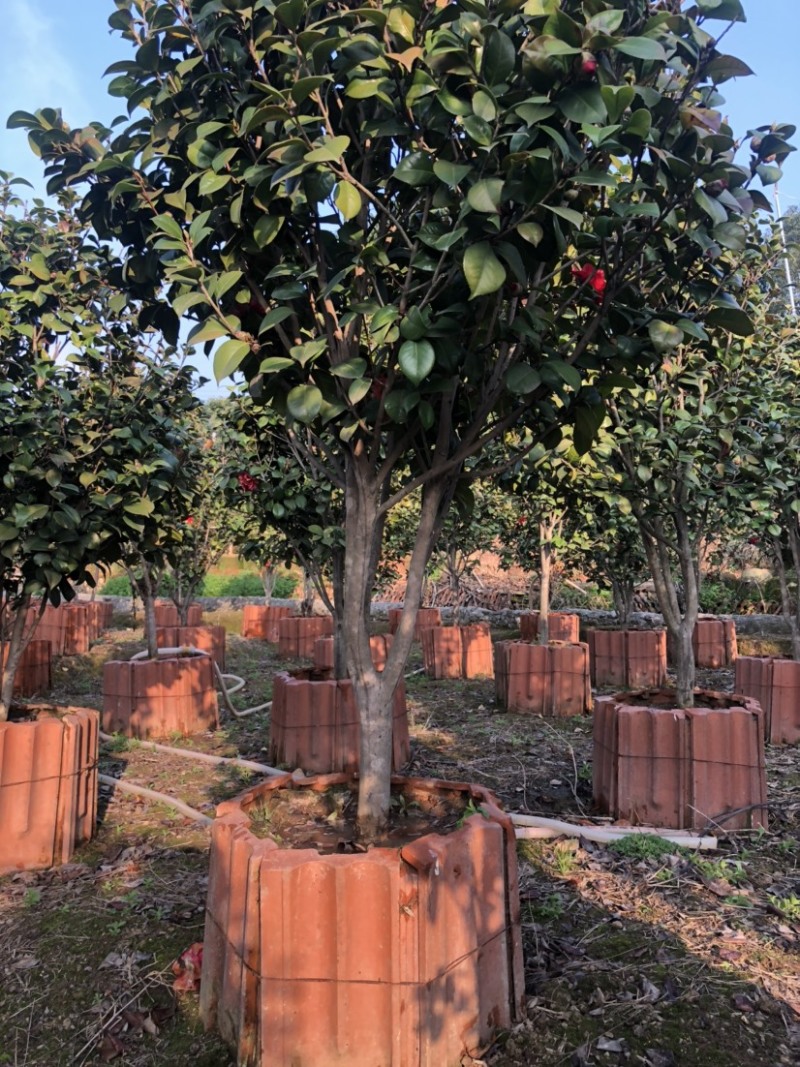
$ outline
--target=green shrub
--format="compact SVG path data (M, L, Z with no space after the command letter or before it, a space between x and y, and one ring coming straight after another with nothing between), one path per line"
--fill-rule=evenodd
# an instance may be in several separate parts
M236 575L207 575L197 595L220 598L229 597L262 597L264 593L263 585L257 572L246 572ZM114 575L105 582L100 590L102 594L112 596L130 596L131 592L129 580L126 575ZM274 598L287 599L292 597L298 584L297 577L285 572L276 577L273 593ZM161 594L167 596L169 583L161 582Z

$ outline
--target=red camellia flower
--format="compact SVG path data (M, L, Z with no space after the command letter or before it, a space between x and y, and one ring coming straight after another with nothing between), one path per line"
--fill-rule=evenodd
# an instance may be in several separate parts
M595 267L591 264L585 264L581 266L577 264L573 264L571 270L572 275L582 284L588 282L589 286L598 296L602 296L607 286L607 280L604 271Z
M598 62L592 53L584 52L582 57L580 69L582 75L586 77L591 77L595 75L598 67Z
M243 472L238 475L237 479L239 487L244 491L249 492L254 492L258 487L258 480L250 474L245 472Z
M185 519L187 525L194 525L194 520L193 516L190 516Z

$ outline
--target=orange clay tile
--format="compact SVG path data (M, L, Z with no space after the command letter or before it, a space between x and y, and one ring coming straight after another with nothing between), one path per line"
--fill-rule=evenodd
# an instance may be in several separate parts
M732 665L737 657L737 640L734 620L700 616L696 622L692 638L696 667L714 669Z
M466 626L437 626L424 628L420 634L425 672L434 679L464 679L494 676L493 653L489 625L480 623Z
M600 812L633 824L700 830L717 820L728 830L766 825L766 788L762 711L757 702L743 695L696 691L698 706L690 709L669 707L672 691L648 690L596 698L594 712L593 778L594 801ZM734 816L727 814L751 807Z
M282 658L301 659L313 659L315 640L320 637L331 636L333 632L333 621L331 616L313 616L309 617L288 617L278 620L278 653Z
M316 670L332 670L334 666L334 637L322 637L316 639L314 646L313 665ZM373 663L376 669L383 671L392 641L392 634L371 635L370 642Z
M143 739L168 736L177 733L184 736L218 728L218 709L213 660L207 655L161 658L157 660L109 661L104 665L102 722L104 731Z
M467 817L459 828L446 835L429 834L403 847L375 847L364 853L323 855L311 849L292 851L250 833L248 812L277 788L325 788L347 782L345 776L333 775L297 783L288 776L265 783L218 807L212 835L200 1009L206 1028L216 1027L235 1052L237 1063L266 1067L455 1067L488 1046L497 1028L509 1028L521 1016L524 1000L517 865L513 826L492 794L476 786L395 778L407 798L423 804L439 791L461 791L481 813Z
M548 616L548 640L577 643L579 639L580 616L574 614L551 612ZM522 640L531 642L537 640L539 636L539 612L528 612L520 615L519 622Z
M419 608L417 614L415 625L414 640L421 641L420 633L425 629L432 626L441 626L442 622L440 608ZM389 632L393 634L396 633L402 614L402 609L388 609Z
M292 608L288 606L262 605L245 605L243 611L242 636L246 638L265 640L271 643L278 643L279 638L278 625L280 620L291 616Z
M68 862L76 846L91 839L95 827L97 808L97 775L99 714L92 709L32 707L37 716L33 721L0 722L0 874L18 870L40 869Z
M293 672L278 672L273 678L273 702L270 719L269 757L271 763L294 768L301 768L308 773L356 772L359 766L360 725L350 680L334 680L330 671L305 670ZM392 765L396 772L409 760L410 748L404 682L401 680L394 692L392 710Z
M800 661L769 657L738 657L735 666L735 689L757 700L764 711L766 741L775 745L800 743Z
M226 632L224 626L206 625L179 627L157 627L156 635L158 647L162 648L192 646L212 656L212 657L223 672L225 668L225 654Z
M168 600L157 600L154 606L156 627L173 627L181 625L177 608L173 602ZM186 626L196 626L202 624L202 618L203 610L201 604L189 604Z
M508 711L533 713L550 716L572 716L586 713L591 708L591 689L589 677L589 647L582 643L551 642L547 645L530 644L523 641L502 641L495 643L496 691L498 704Z
M667 655L666 631L662 630L588 630L587 643L589 647L592 684L596 686L616 686L629 688L660 687L666 683Z

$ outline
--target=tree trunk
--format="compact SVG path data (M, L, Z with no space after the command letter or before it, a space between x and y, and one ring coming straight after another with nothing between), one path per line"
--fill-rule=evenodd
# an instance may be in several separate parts
M132 588L137 588L143 607L143 628L148 657L152 659L158 659L158 650L155 615L155 585L150 566L142 557L140 561L141 575L136 577L132 569L128 569L129 578Z
M614 607L617 618L623 628L628 627L633 608L634 590L632 582L619 579L613 576L610 577Z
M300 608L300 612L303 617L311 617L313 610L313 605L315 589L312 575L308 570L304 571L303 586L303 597Z
M18 599L8 643L4 642L0 645L0 655L2 655L2 681L0 685L0 722L7 721L12 701L15 677L20 661L31 639L43 612L46 601L42 600L42 606L33 625L29 627L27 634L25 629L31 598L30 594L24 594Z
M348 459L346 474L345 565L342 633L348 671L360 720L360 758L358 816L359 837L367 841L374 840L387 824L389 810L392 746L392 698L404 670L412 643L425 570L440 523L440 510L445 494L444 483L433 481L423 489L419 521L409 567L404 607L383 672L377 671L373 663L370 645L370 606L377 562L383 527L380 477L371 468L368 459L357 446Z
M268 607L271 603L275 582L275 570L272 564L265 564L261 569L260 574L262 583L264 590L265 600Z
M345 583L343 551L336 549L333 554L332 567L333 602L333 658L334 678L339 679L347 678L347 663L343 616Z
M800 592L793 600L789 586L787 571L783 557L783 547L779 538L772 538L772 552L775 569L779 584L781 599L781 612L790 632L792 647L792 655L794 659L800 661ZM790 531L790 547L792 540Z
M539 523L540 549L540 580L539 603L538 638L540 644L547 645L549 636L549 617L550 593L552 570L552 540L553 526L551 522L544 520Z

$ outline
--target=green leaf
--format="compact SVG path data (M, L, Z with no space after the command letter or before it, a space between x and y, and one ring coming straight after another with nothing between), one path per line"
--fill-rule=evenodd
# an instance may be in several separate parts
M734 308L716 308L706 314L704 320L707 325L720 327L737 336L745 337L750 336L756 331L751 319L742 309Z
M253 227L252 236L259 248L265 247L271 243L277 235L285 221L283 216L270 215L265 213L260 216Z
M429 155L420 151L413 151L403 158L393 172L393 177L397 180L414 187L420 186L434 182L435 178L431 159Z
M292 310L287 307L278 307L270 310L263 318L259 327L259 334L266 332L278 325L293 314Z
M548 210L571 223L579 229L582 225L584 216L576 210L559 206L543 205Z
M362 199L360 194L356 187L349 182L343 181L337 184L336 191L334 197L334 203L346 222L357 216L362 206Z
M331 367L331 373L335 376L347 379L353 379L363 377L367 368L367 364L365 360L361 358L354 358Z
M19 532L17 527L7 522L0 522L0 542L6 542L15 539Z
M250 345L246 342L234 339L230 339L222 344L215 352L213 366L215 378L218 383L233 374L250 352Z
M371 379L358 378L350 382L348 390L348 401L353 405L358 404L369 392L373 384Z
M506 279L506 271L502 264L497 258L488 242L480 242L466 249L463 261L463 269L470 291L470 299L495 292L503 285Z
M153 225L168 237L172 237L177 241L183 240L183 231L173 217L169 214L158 214L153 221Z
M746 22L746 17L740 0L696 0L698 11L706 18L727 21L737 21Z
M721 224L727 222L728 218L727 212L724 206L716 200L711 197L701 189L696 189L693 195L695 201L698 205L711 219L716 224Z
M203 342L216 339L226 335L228 331L216 318L208 318L192 329L187 338L187 344L191 346L199 344Z
M489 87L505 82L514 71L517 51L514 43L507 34L489 24L484 31L484 44L481 71L483 79Z
M212 171L206 171L201 177L198 185L198 189L201 195L211 195L228 185L232 177L228 174L217 174Z
M541 378L538 372L526 364L518 364L510 368L506 376L506 385L509 391L518 395L524 395L534 391L541 383Z
M599 13L590 18L587 24L587 29L597 34L614 35L620 27L626 14L621 10L607 10Z
M479 181L468 190L467 201L473 210L483 213L498 213L503 195L504 183L502 179L496 178L490 178Z
M612 47L623 54L638 59L661 62L666 62L666 54L662 45L651 38L643 37L626 37L614 43Z
M38 279L46 282L50 281L51 273L47 263L44 257L41 253L34 253L29 260L27 264L29 269Z
M320 146L306 153L304 157L306 163L311 163L336 162L340 159L350 143L350 136L338 136L331 138L325 138Z
M287 396L287 408L292 417L301 423L310 424L318 415L322 406L323 397L319 388L313 385L304 384L294 387Z
M275 15L276 19L289 29L294 31L298 27L305 11L305 5L304 0L285 0L285 2L279 4L275 9Z
M575 367L560 360L549 360L545 365L548 370L553 372L572 389L576 391L580 389L581 385L581 377L579 372Z
M410 340L404 342L399 351L398 362L403 373L414 385L418 385L431 371L435 363L435 352L433 347L428 341L422 340L414 341Z
M151 515L155 509L154 503L146 497L142 497L132 502L123 505L125 511L130 514L145 517Z
M736 251L744 251L747 243L747 232L743 225L733 222L725 222L714 227L713 232L713 238L717 243L726 248Z
M755 73L748 65L736 57L728 55L720 55L715 58L705 67L705 75L716 84L720 84L731 78L751 76Z
M683 342L684 338L683 330L678 327L661 320L652 320L648 326L648 332L654 348L659 354L670 352Z
M783 175L781 167L769 164L759 164L756 169L763 185L767 186L778 183Z
M585 123L602 125L607 121L608 115L600 90L595 85L583 88L567 90L558 95L555 101L556 105L565 117L571 121L578 123Z
M544 235L543 227L539 224L534 222L528 223L520 223L517 227L517 231L521 237L535 247L540 243Z
M437 160L433 165L433 172L438 179L451 188L457 187L462 180L470 173L472 168L469 165L459 164L444 160Z

